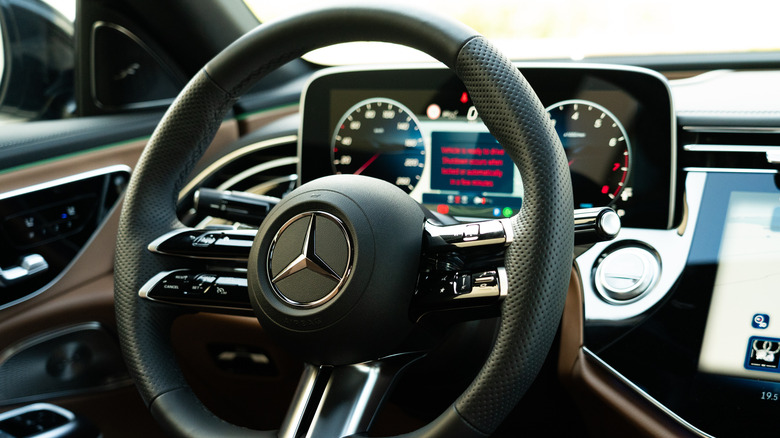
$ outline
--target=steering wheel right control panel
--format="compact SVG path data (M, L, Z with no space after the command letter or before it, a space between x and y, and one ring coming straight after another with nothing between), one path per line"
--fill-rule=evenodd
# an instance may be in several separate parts
M330 174L357 174L375 177L392 183L431 210L463 220L509 218L523 206L522 176L484 125L465 87L450 71L436 68L414 69L332 69L313 78L305 92L302 108L303 121L299 143L301 163L299 174L302 183ZM572 175L575 209L611 207L620 215L624 226L662 229L670 226L674 187L672 172L674 162L671 103L666 82L651 71L618 67L593 66L566 68L524 63L519 67L541 99L565 149Z

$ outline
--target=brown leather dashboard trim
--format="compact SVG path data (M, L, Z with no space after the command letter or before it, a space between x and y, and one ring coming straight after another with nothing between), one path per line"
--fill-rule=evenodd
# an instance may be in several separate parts
M579 408L591 434L602 437L700 437L664 412L657 406L638 393L602 364L588 351L584 350L584 303L582 293L581 278L575 267L572 272L562 323L558 368L559 377L563 385L568 389Z
M11 172L0 174L0 191L5 192L23 188L115 165L126 165L130 167L134 167L147 140L136 140L124 144L108 148L99 149L94 151L19 169Z

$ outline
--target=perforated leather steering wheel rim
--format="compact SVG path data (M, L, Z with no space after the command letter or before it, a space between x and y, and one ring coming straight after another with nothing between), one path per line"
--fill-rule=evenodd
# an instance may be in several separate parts
M174 267L174 262L146 251L148 243L169 230L182 226L176 216L176 196L194 166L212 140L229 107L258 80L281 65L314 49L342 42L369 40L399 43L425 51L454 70L465 85L485 124L517 165L524 183L523 209L512 219L516 238L505 254L510 293L501 306L501 320L497 340L484 366L467 390L436 420L412 436L487 436L495 430L527 390L541 367L556 332L564 304L572 258L573 236L571 181L563 148L541 103L515 66L485 39L462 24L426 12L379 7L356 6L310 12L262 25L231 45L205 66L189 83L163 117L143 153L127 189L120 221L115 264L115 303L121 345L130 372L147 406L167 431L178 436L274 436L273 432L253 431L224 422L203 407L186 382L175 359L169 337L170 325L181 312L138 299L140 286L161 270Z

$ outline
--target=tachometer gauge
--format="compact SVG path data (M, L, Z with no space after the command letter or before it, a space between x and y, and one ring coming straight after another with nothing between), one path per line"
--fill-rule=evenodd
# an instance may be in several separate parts
M351 174L372 176L394 184L408 193L412 191L420 179L425 165L425 149L424 140L419 128L418 120L408 108L393 100L381 98L375 98L360 102L349 109L339 122L333 136L331 153L334 174Z
M609 205L619 196L625 185L629 170L630 156L630 144L624 128L620 122L609 110L598 104L584 100L567 100L555 104L547 108L565 150L571 172L575 208L599 207Z

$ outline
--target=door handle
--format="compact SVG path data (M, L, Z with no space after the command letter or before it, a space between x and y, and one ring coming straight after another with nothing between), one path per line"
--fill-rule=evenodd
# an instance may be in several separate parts
M0 287L8 287L33 277L47 270L49 266L45 259L40 254L29 254L31 255L24 256L18 266L13 266L9 268L5 269L0 268Z

